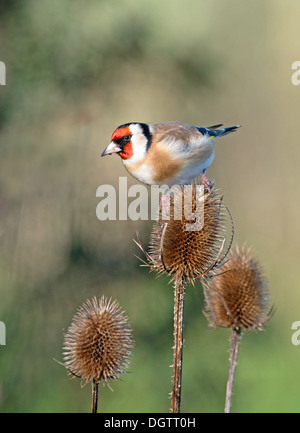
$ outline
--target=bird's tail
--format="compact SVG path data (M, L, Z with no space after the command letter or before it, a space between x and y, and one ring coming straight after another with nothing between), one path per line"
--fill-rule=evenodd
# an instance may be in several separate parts
M233 126L219 129L209 129L209 135L211 135L217 137L218 137L229 134L229 133L233 132L241 126L239 125L235 125L237 126ZM222 126L221 124L220 126Z
M231 127L216 129L224 125L220 124L219 125L215 125L207 128L198 128L199 131L204 134L208 134L211 137L218 137L226 135L232 132L233 132L240 127L240 125L232 126Z

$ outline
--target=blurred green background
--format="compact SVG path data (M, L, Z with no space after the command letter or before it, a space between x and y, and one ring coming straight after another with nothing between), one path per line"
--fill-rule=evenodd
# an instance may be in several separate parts
M222 192L235 222L235 244L253 246L265 267L276 312L263 332L245 334L241 344L232 407L232 412L298 412L300 407L300 347L292 344L292 322L300 320L299 163L299 130L300 87L292 84L292 63L300 59L300 4L295 0L212 1L180 0L101 0L51 0L37 1L0 0L0 60L6 63L6 86L0 86L0 319L6 326L6 346L0 346L0 412L90 412L92 388L88 385L81 389L79 379L71 380L63 367L52 359L62 360L63 330L67 328L80 305L95 295L116 298L129 318L134 331L135 348L129 374L111 384L113 390L100 386L99 407L101 412L169 412L171 387L173 290L167 277L157 278L142 267L134 254L141 255L133 241L138 230L147 246L153 221L100 221L96 218L97 188L104 183L118 186L118 177L127 175L118 157L99 158L116 126L129 121L155 122L175 120L206 127L215 123L242 124L240 131L216 142L216 157L207 174ZM211 330L203 313L203 295L201 283L187 289L185 314L182 412L223 412L228 368L229 330ZM136 181L128 176L128 186Z

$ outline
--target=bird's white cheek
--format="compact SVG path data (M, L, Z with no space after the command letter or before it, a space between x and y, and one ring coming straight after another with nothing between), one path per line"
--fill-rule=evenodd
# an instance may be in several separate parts
M129 166L140 162L145 158L146 152L147 141L145 137L142 135L137 135L132 137L132 143L133 155L130 159L126 160L123 161L125 165Z

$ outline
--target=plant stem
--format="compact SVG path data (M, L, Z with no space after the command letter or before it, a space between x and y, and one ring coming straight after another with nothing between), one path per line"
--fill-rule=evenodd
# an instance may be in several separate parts
M97 413L98 399L98 388L99 382L94 379L93 378L92 387L92 413Z
M175 281L174 292L174 335L173 358L173 373L172 382L171 405L171 413L179 413L180 411L181 396L182 380L182 368L183 346L183 326L184 306L185 288L186 282L185 278L181 277L176 277Z
M230 353L229 366L229 370L227 383L226 394L225 408L224 413L230 413L231 403L233 391L233 386L237 361L238 352L240 339L241 339L241 328L232 328L231 341Z

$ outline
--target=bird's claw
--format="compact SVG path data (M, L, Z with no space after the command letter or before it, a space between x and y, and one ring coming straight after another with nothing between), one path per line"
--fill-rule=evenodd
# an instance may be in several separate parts
M201 185L202 185L206 188L207 188L209 192L211 192L213 188L213 182L207 178L207 177L205 173L203 173L201 177Z

